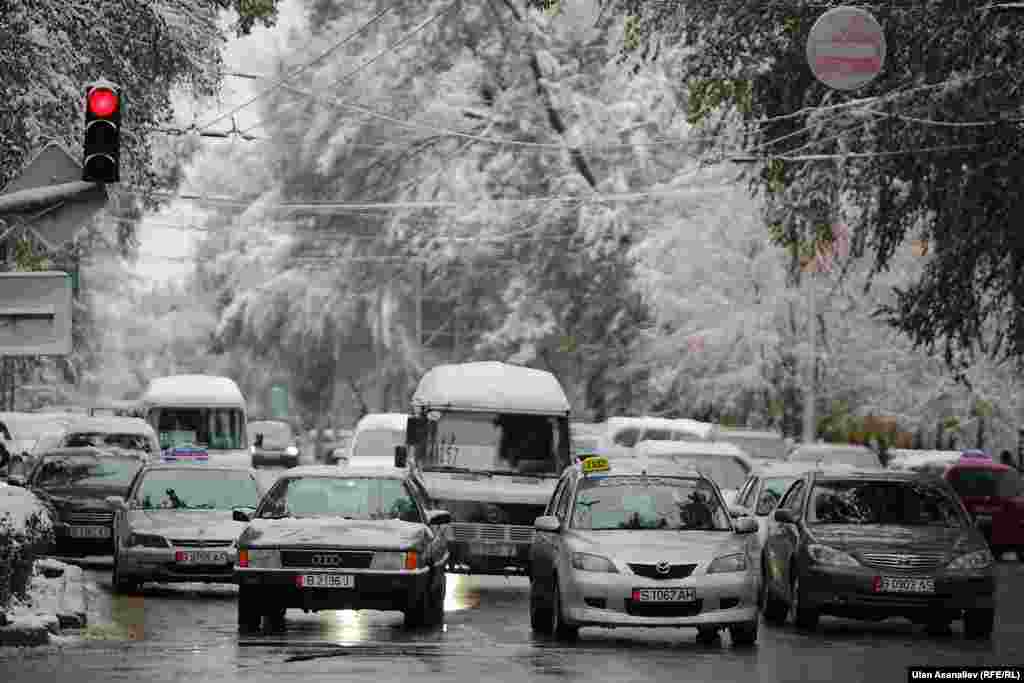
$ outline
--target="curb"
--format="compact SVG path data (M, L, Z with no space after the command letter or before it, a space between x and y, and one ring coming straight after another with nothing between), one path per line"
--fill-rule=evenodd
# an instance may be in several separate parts
M63 574L63 585L58 604L58 611L57 615L61 628L84 628L87 624L87 609L84 585L84 571L78 566L67 566Z

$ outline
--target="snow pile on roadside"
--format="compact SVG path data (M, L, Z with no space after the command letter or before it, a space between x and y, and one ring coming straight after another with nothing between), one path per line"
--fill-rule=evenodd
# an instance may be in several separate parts
M34 514L38 516L38 525L46 529L52 529L52 521L48 510L38 498L30 491L20 487L5 485L0 491L0 525L6 519L6 526L10 528L7 533L24 534L32 524L31 520Z
M28 490L10 486L0 489L0 613L6 612L12 599L26 599L33 574L33 563L39 555L49 550L53 543L53 523L49 511L41 501Z

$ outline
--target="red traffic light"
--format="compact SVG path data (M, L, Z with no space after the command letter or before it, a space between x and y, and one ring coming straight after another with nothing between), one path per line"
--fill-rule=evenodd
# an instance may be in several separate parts
M105 118L110 116L117 111L118 105L118 95L111 90L106 88L95 88L88 94L88 108L91 113L96 116Z

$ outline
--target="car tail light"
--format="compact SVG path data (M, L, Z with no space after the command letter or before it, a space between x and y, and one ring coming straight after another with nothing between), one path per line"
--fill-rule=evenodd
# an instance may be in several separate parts
M243 567L249 567L249 554L247 549L240 549L238 552L238 566Z
M882 580L880 576L877 576L873 578L872 590L874 593L878 593L882 591L881 590Z
M175 554L175 560L176 562L180 562L184 561L185 557L185 552L183 551L176 551Z
M640 591L633 591L632 594L632 600L635 601L640 601Z
M417 552L413 550L406 553L405 562L405 568L408 570L415 570L418 566L418 556Z

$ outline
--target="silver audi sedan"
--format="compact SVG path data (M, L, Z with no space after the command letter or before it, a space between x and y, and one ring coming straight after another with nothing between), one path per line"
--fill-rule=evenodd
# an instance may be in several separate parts
M138 472L126 498L112 497L107 499L116 508L114 564L112 581L115 591L120 593L136 591L144 582L188 582L233 583L237 554L236 541L247 525L233 519L235 509L254 511L264 490L254 470L224 466L214 466L197 460L195 464L160 464L147 466Z
M531 551L530 621L533 631L563 639L574 639L581 627L694 627L701 642L712 642L723 628L727 628L735 645L752 645L758 636L758 576L755 565L757 523L749 517L732 517L715 482L693 469L682 469L667 462L642 458L610 461L594 456L566 469L543 516L535 521L536 536Z

